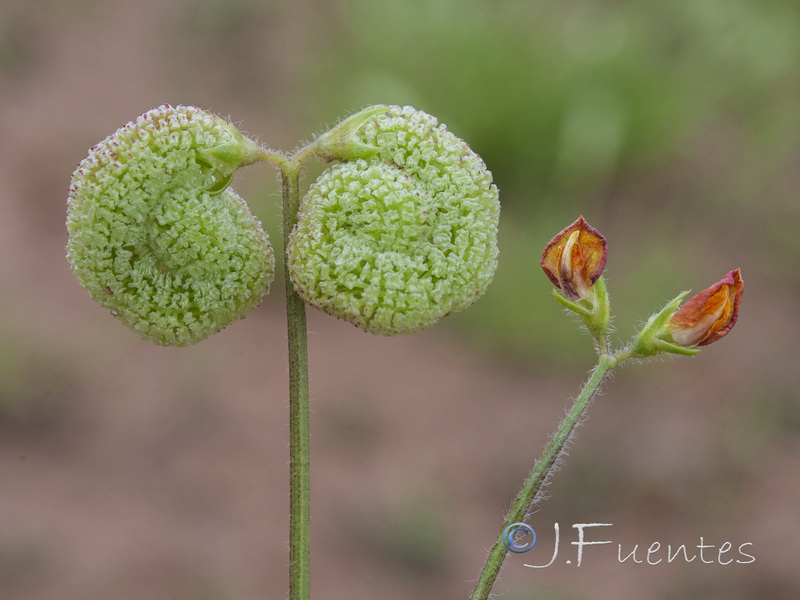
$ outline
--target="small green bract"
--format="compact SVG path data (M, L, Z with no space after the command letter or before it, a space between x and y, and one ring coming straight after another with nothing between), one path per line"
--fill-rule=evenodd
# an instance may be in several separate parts
M361 159L334 166L323 173L311 187L301 205L288 250L289 272L296 289L305 301L326 312L350 322L368 332L387 335L419 331L451 313L466 308L485 292L497 267L498 192L483 161L459 138L451 133L432 116L409 107L392 107L389 111L367 122L356 136L358 143L381 148L372 159Z
M92 298L106 307L143 338L161 345L181 346L196 343L248 313L265 294L274 274L274 255L267 236L242 199L227 187L236 168L257 160L258 147L224 120L197 108L165 105L147 112L95 146L74 172L69 192L67 225L69 236L66 254L76 277Z

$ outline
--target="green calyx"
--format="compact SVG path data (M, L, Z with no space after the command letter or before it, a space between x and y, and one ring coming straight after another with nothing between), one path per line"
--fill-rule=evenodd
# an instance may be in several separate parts
M688 291L684 291L673 299L660 311L652 315L634 339L626 354L633 358L646 358L665 353L669 353L692 356L699 353L700 349L696 347L687 347L676 344L665 338L665 328L670 319L679 308Z
M377 155L381 148L377 146L366 143L359 138L358 133L363 125L374 118L389 111L391 107L383 105L376 105L367 108L345 119L333 128L320 136L314 143L315 153L318 157L328 161L337 160L345 162L361 159L369 159Z
M592 286L592 298L588 300L579 300L574 302L566 298L559 290L554 288L552 292L554 297L565 307L579 315L592 336L599 341L604 338L608 333L610 322L610 305L605 278L601 275Z
M389 335L419 331L451 313L466 308L485 292L497 267L498 192L482 160L432 116L409 107L376 107L353 116L331 131L344 132L354 148L368 148L373 155L333 166L322 174L302 201L297 223L292 232L287 253L290 277L303 300L330 314L346 320L371 333ZM330 149L338 135L322 135L322 147ZM344 153L328 156L343 159Z
M261 149L222 119L196 108L163 106L147 112L95 146L74 173L68 199L68 259L79 282L93 297L142 337L161 345L181 346L197 342L248 313L265 294L274 274L274 255L267 236L243 200L228 187L236 169L259 159Z

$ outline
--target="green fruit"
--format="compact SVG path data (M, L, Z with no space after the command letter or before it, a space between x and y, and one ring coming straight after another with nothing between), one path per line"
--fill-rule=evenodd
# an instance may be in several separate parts
M201 340L250 312L266 293L274 272L274 256L267 235L242 199L227 187L237 167L259 160L259 147L224 120L197 108L166 105L147 112L95 146L74 172L69 192L67 225L69 236L66 255L77 278L90 295L143 338L161 345L185 346Z
M419 331L451 313L466 308L485 292L497 267L498 192L483 161L459 138L451 133L432 116L409 107L395 107L367 122L355 136L355 143L380 149L373 157L336 165L323 173L312 186L302 202L288 248L289 273L295 288L305 301L368 332L386 335Z

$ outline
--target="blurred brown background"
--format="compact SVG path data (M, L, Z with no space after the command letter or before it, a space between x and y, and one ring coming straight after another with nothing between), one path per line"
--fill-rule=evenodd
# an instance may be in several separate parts
M0 599L249 600L287 596L287 378L281 280L253 314L194 348L164 349L139 340L90 299L73 278L64 257L66 192L71 172L92 145L154 105L184 103L218 111L273 148L289 149L367 103L411 104L437 116L485 158L502 193L501 264L494 284L475 306L427 332L402 338L376 338L311 310L313 586L319 600L466 599L511 498L593 361L591 345L553 300L537 259L549 237L581 213L609 239L608 277L620 344L653 311L683 288L698 291L740 266L747 284L740 322L729 336L697 356L623 368L597 403L541 508L530 520L541 540L530 553L509 558L496 592L507 600L691 600L800 598L800 412L797 370L800 278L800 5L793 0L446 2L442 0L373 1L137 0L2 0L0 9ZM619 564L615 544L642 557L651 543L697 545L715 545L752 543L753 564ZM262 164L237 176L236 187L279 240L279 199L275 176ZM573 523L613 523L589 536L615 545L586 548L582 567L575 567ZM561 525L561 555L550 569L524 568L550 560L555 521Z

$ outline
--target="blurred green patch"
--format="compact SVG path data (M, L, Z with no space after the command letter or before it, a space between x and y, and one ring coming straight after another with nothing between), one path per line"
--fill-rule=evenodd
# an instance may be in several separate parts
M9 16L0 20L0 77L11 79L20 79L28 75L36 68L41 51L42 33L31 13L27 12L22 12L18 14Z
M201 39L206 42L221 43L230 43L243 35L249 35L259 25L258 12L258 3L251 1L209 0L188 0L185 5L178 24L184 33Z
M562 192L578 193L610 178L621 162L637 162L662 151L680 132L676 125L682 112L692 112L693 99L684 86L676 90L672 85L673 71L659 72L658 48L642 52L647 43L632 26L630 11L588 3L571 3L568 8L553 2L515 3L511 2L481 3L474 0L456 4L439 1L417 0L405 3L355 1L342 3L344 34L326 42L326 54L309 68L315 87L325 87L327 118L368 103L410 103L442 118L456 133L464 137L484 157L503 188L525 188L529 201L538 206Z
M743 463L751 465L760 464L762 459L760 452L766 447L775 444L776 438L795 439L800 435L800 405L795 387L791 381L778 379L764 385L758 392L730 414L727 420L726 437L728 450L731 455Z
M320 416L316 421L320 431L317 437L326 448L327 452L341 452L356 457L368 456L384 443L386 431L389 427L374 404L356 389L338 399L331 399L330 403L315 410Z
M234 600L240 596L231 590L231 585L227 584L213 574L207 573L197 573L183 582L177 596L177 600Z
M447 502L442 498L429 492L414 496L409 496L392 505L384 504L373 504L371 514L359 517L359 531L363 546L368 547L370 555L377 557L393 569L421 577L436 576L444 568L451 551L452 537L448 531L452 525Z
M74 423L76 415L75 397L76 375L70 372L69 366L62 357L24 347L0 336L0 383L0 434L4 437L31 437L39 439L53 439L56 434L66 431Z
M0 588L3 592L3 598L9 592L19 593L40 582L42 578L48 575L51 567L45 540L28 538L12 541L7 539L0 542Z

